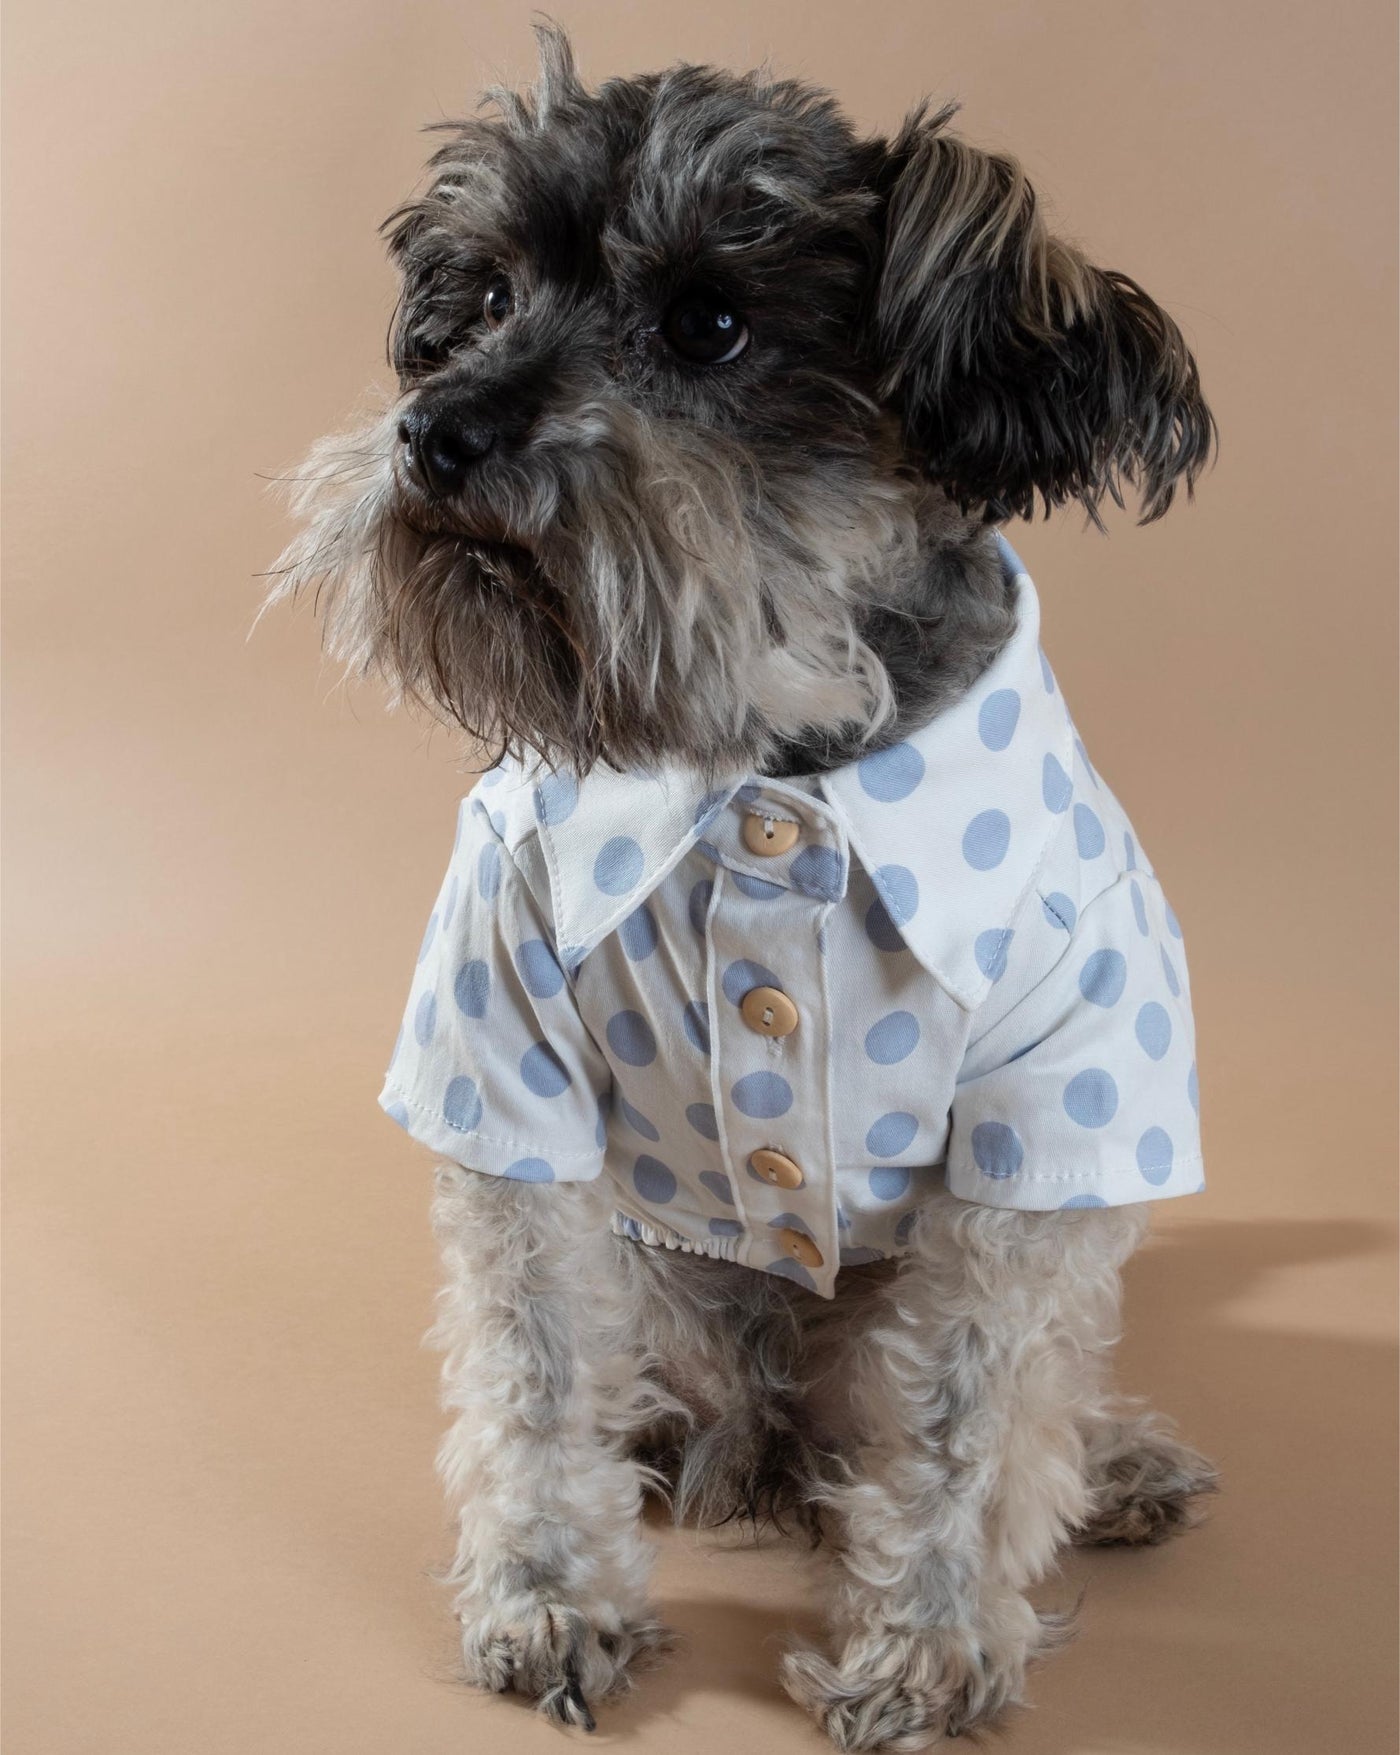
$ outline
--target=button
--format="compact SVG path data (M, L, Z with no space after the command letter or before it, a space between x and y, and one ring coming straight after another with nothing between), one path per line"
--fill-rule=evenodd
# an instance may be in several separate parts
M783 1038L793 1033L798 1027L799 1015L796 1007L788 995L773 987L758 986L745 993L740 1003L741 1015L749 1028L762 1035L771 1038Z
M766 857L784 855L796 844L800 832L797 823L785 819L755 814L747 814L742 825L742 839L750 852Z
M776 1233L777 1242L782 1250L805 1267L813 1269L822 1267L824 1259L815 1242L804 1233L795 1229L783 1228Z
M805 1180L803 1172L796 1162L781 1152L768 1148L762 1148L749 1155L748 1166L760 1179L774 1186L789 1190L802 1187Z

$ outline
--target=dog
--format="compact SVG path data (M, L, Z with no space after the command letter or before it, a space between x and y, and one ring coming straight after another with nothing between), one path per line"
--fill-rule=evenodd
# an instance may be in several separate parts
M1109 1382L1122 1264L1144 1234L1147 1201L1200 1188L1195 1060L1180 930L1126 819L1080 743L1039 641L1035 591L1000 528L1009 520L1138 495L1142 522L1160 517L1210 462L1215 428L1182 334L1140 287L1052 236L1019 164L961 141L950 108L917 107L893 138L860 138L828 95L799 82L692 66L584 87L563 33L542 25L538 83L444 129L424 187L385 226L402 287L389 343L400 391L367 425L312 452L274 596L315 591L335 653L463 730L490 765L462 812L382 1103L442 1159L433 1216L447 1271L436 1328L452 1425L438 1459L458 1530L451 1574L467 1678L581 1727L668 1638L648 1599L643 1497L668 1493L678 1517L795 1520L831 1555L831 1648L789 1650L782 1683L840 1749L911 1748L986 1725L1022 1694L1027 1663L1067 1634L1025 1596L1065 1542L1154 1543L1195 1522L1215 1470Z

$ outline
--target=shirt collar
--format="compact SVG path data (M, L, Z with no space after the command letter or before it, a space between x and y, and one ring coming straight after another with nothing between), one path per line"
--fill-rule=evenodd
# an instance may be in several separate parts
M909 738L821 777L815 789L740 773L709 790L693 771L672 765L650 773L622 773L599 766L580 783L563 774L531 774L535 814L550 874L560 957L571 968L637 908L694 845L708 842L731 801L752 811L767 806L805 822L818 837L840 825L875 887L887 918L870 923L874 940L895 931L924 967L966 1008L976 1006L1004 967L1011 923L1034 882L1070 801L1073 727L1041 647L1039 605L1033 583L1005 538L998 537L1004 570L1017 591L1017 626L1010 640L970 692ZM789 883L786 873L756 860L755 869Z

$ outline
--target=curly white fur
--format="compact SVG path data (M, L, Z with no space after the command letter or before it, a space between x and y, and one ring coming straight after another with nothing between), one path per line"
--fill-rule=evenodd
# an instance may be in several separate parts
M1042 1214L974 1208L945 1194L923 1210L908 1258L847 1275L830 1305L776 1278L632 1244L612 1236L596 1185L531 1188L445 1166L434 1214L449 1272L438 1324L447 1403L457 1416L439 1457L460 1530L453 1575L468 1678L481 1687L525 1692L560 1722L592 1723L587 1702L627 1686L630 1666L665 1640L646 1593L651 1558L637 1521L650 1472L638 1455L670 1456L679 1501L709 1516L757 1510L785 1496L819 1510L833 1549L835 1657L797 1649L783 1661L784 1684L841 1749L914 1748L987 1722L1020 1695L1027 1662L1066 1634L1064 1623L1036 1616L1023 1594L1067 1541L1153 1541L1185 1524L1214 1474L1155 1417L1117 1401L1107 1385L1106 1356L1116 1336L1120 1266L1146 1228L1141 1207Z

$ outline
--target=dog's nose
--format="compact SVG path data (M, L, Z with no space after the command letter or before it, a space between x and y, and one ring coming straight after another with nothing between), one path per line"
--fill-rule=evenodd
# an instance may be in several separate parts
M424 487L436 497L447 498L459 492L470 469L491 451L497 440L497 429L483 422L459 420L448 414L412 411L399 422L398 435L407 450L410 470Z

